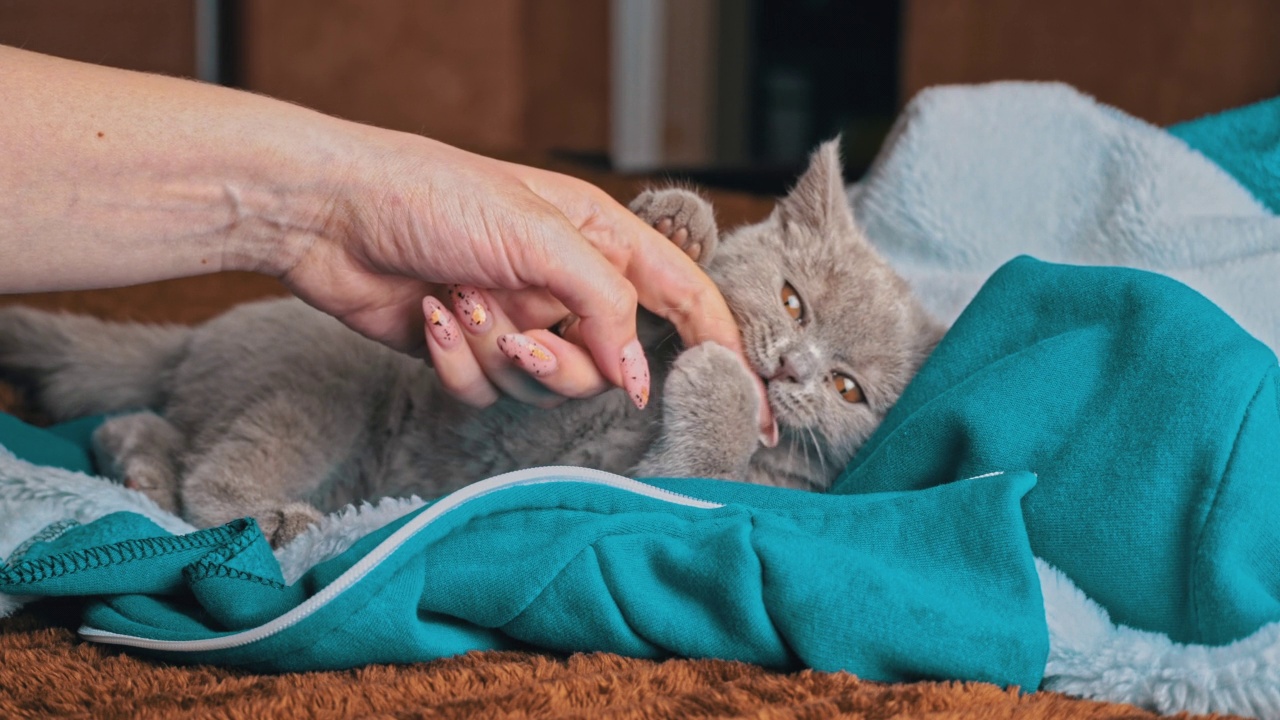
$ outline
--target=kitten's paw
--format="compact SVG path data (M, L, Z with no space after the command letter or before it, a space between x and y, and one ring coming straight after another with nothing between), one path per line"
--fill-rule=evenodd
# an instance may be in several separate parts
M177 482L168 468L164 468L144 462L134 462L129 464L121 482L127 488L141 492L150 498L162 509L173 514L179 514L179 502Z
M756 437L756 420L759 410L759 398L754 379L736 354L724 346L708 341L684 351L675 360L664 390L664 406L689 420L716 425L733 425L734 437L745 432L754 444Z
M691 259L702 264L709 262L718 244L718 232L713 210L710 204L694 192L676 188L659 189L642 192L630 205L632 212L651 225L683 250Z
M282 547L322 519L323 515L314 507L305 503L291 503L284 506L256 515L255 519L258 523L265 537L269 540L271 547L278 548Z
M141 492L149 497L164 510L176 514L179 509L178 483L172 457L181 443L181 437L175 429L159 416L149 412L140 412L111 418L98 427L93 434L91 443L95 461L103 474L118 481L126 487Z
M759 399L751 376L733 352L715 343L708 342L686 350L676 360L666 381L663 394L662 437L635 471L641 475L702 477L742 480L746 478L750 461L757 447L757 415Z

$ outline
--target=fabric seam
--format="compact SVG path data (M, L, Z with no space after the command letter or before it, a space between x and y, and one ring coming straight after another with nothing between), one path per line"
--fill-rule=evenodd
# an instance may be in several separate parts
M1230 453L1214 488L1213 496L1196 535L1193 564L1188 577L1190 588L1191 615L1194 627L1199 637L1205 636L1201 609L1204 602L1201 596L1203 585L1199 580L1205 552L1204 543L1206 534L1216 517L1220 501L1229 482L1228 477L1236 463L1244 427L1250 418L1266 384L1267 378L1265 373L1247 404L1233 440Z
M80 571L95 569L149 559L172 553L203 548L226 541L229 534L235 532L228 524L193 534L165 537L134 539L103 546L67 552L36 560L22 562L17 566L0 568L0 583L10 585L24 585L63 577Z

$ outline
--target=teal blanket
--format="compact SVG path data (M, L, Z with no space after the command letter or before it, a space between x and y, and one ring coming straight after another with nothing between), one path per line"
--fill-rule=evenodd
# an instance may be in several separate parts
M1265 101L1215 114L1169 127L1169 132L1212 160L1228 172L1274 213L1280 213L1280 98L1273 98Z
M567 651L602 650L655 659L672 655L737 659L776 668L842 669L880 680L965 677L1032 688L1040 684L1048 643L1039 584L1022 521L1020 499L1035 482L1027 473L1002 474L919 492L853 496L825 496L734 483L684 480L645 484L589 470L554 468L494 477L391 522L288 585L264 538L251 520L175 537L138 513L116 512L87 524L65 527L22 548L0 572L0 592L30 596L90 596L82 636L132 646L170 660L227 664L274 671L343 668L378 662L424 661L477 649L529 647Z

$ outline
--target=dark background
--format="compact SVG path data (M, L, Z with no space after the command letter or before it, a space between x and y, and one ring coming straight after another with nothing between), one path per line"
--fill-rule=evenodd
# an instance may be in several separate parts
M855 175L870 161L896 113L915 92L932 84L1013 79L1062 80L1153 123L1167 124L1280 94L1280 3L1273 0L790 0L702 0L745 12L747 53L733 70L746 73L746 112L734 119L746 139L746 158L666 170L712 184L774 193L786 186L808 149L821 139L843 132L848 166ZM603 0L214 0L203 7L216 9L222 29L216 80L314 107L335 115L431 136L478 151L514 156L551 155L608 167L610 136L610 2ZM196 75L198 0L0 0L0 42L96 63L184 76Z

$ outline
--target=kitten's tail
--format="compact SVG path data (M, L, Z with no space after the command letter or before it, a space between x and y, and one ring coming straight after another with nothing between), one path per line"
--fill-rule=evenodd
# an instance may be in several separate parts
M21 387L35 407L57 421L97 413L158 406L162 399L162 379L183 354L190 327L111 323L85 316L44 312L23 306L0 307L0 378Z

